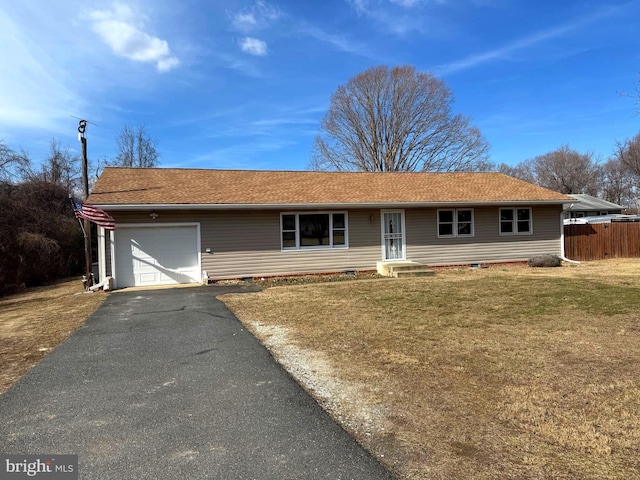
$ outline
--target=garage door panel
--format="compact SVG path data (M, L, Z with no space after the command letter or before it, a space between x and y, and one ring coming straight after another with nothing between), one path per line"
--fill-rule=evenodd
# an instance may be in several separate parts
M116 282L119 287L189 283L198 282L200 274L199 267L199 256L196 226L157 227L140 227L120 228L116 235Z
M155 284L158 280L157 276L155 272L151 273L141 273L140 275L140 279L141 283L146 284Z
M194 249L190 251L178 251L167 249L162 249L152 255L153 256L154 264L169 269L190 269L197 266L198 264L197 258L193 254Z

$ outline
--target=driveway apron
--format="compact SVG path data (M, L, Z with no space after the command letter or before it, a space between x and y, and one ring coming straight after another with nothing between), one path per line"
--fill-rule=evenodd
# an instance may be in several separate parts
M78 454L80 479L379 479L391 478L387 472L327 415L309 395L275 362L268 352L215 296L222 293L242 291L241 287L197 287L191 288L113 293L80 329L49 355L0 398L0 452L7 454Z

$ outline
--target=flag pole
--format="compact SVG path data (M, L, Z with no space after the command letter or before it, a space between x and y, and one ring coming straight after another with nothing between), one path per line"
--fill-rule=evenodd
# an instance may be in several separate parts
M76 216L77 219L79 223L81 229L83 233L83 237L86 237L85 229L83 225L83 220L82 222L81 218ZM68 194L70 195L68 197L72 207L72 210L76 211L76 207L72 199L72 194Z
M82 175L83 201L87 200L89 194L88 177L87 138L86 140L85 132L87 121L80 119L78 127L78 138L82 145ZM91 228L89 220L85 219L81 221L79 220L82 228L82 223L84 223L83 229L85 252L85 258L86 286L93 286L92 268L91 234Z

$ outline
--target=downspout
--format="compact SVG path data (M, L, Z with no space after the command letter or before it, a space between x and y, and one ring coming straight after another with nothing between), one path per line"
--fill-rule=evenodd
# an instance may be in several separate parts
M561 235L560 239L561 245L561 253L560 258L561 260L570 263L579 264L582 262L569 259L565 256L565 243L564 234L565 230L564 223L564 208L560 215L560 221Z
M90 287L89 288L90 291L94 291L102 288L105 291L113 290L113 285L112 287L113 282L111 277L106 277L103 281Z

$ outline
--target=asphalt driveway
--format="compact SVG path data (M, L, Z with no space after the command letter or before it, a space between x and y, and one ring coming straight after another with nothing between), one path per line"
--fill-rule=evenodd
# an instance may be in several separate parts
M326 414L306 392L301 389L214 295L239 290L225 287L202 287L194 288L112 293L87 323L0 398L0 452L7 454L78 454L80 479L362 479L371 480L391 478L388 473Z

